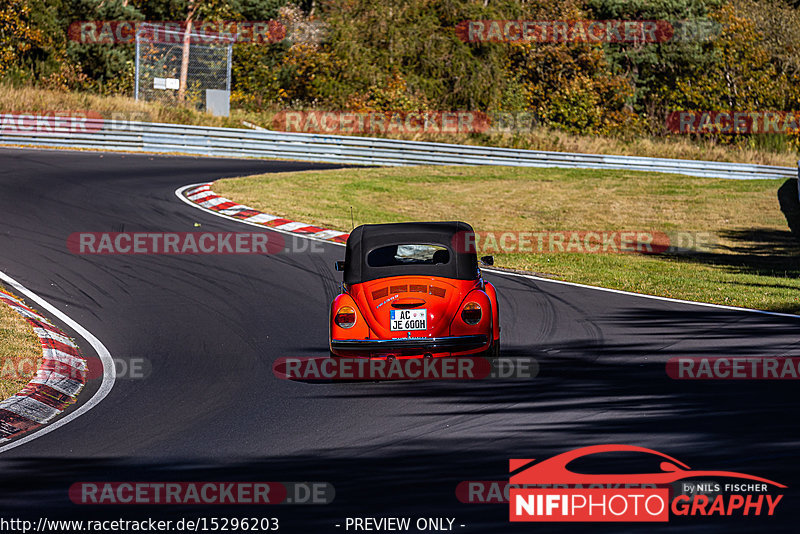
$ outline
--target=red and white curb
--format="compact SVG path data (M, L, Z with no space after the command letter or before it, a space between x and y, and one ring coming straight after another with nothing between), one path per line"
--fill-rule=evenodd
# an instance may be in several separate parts
M36 375L23 390L0 404L0 453L10 450L47 434L65 425L89 411L102 401L112 389L116 379L114 361L106 347L91 333L55 306L5 273L0 270L0 280L8 289L34 303L40 309L65 324L87 342L94 350L102 367L102 381L92 396L67 413L60 415L64 410L75 402L77 396L85 386L87 363L72 340L47 319L8 293L0 292L0 305L9 305L32 324L43 348L43 362Z
M87 363L76 344L66 335L48 320L28 307L21 301L0 289L0 301L25 318L28 323L32 325L43 349L43 359L35 377L20 391L10 398L0 402L0 444L47 423L59 414L76 400L86 381Z
M330 229L326 229L265 213L222 197L211 190L212 183L205 184L188 186L177 191L178 197L186 200L208 211L230 218L251 224L265 227L281 232L300 235L309 238L344 244L350 234Z

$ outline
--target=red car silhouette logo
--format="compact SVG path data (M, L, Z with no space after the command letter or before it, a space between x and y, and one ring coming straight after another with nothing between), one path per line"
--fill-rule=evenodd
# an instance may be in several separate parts
M722 477L746 479L770 484L783 489L787 486L764 478L737 472L709 470L693 470L687 465L672 457L654 450L636 446L611 444L583 447L557 455L533 465L534 459L509 459L509 472L514 473L524 467L529 466L510 477L510 483L516 485L571 484L669 484L689 477ZM635 452L651 454L662 458L659 472L636 474L585 474L572 472L567 466L574 460L594 454L611 452Z

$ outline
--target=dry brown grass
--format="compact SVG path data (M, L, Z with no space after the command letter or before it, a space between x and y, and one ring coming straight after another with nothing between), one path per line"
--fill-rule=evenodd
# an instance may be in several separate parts
M152 122L161 122L181 124L191 124L220 127L225 126L241 127L240 121L236 118L215 117L206 113L187 108L139 101L123 96L100 96L87 93L67 92L27 87L14 87L7 85L0 85L0 110L4 113L35 113L56 112L60 113L93 111L108 119L114 118ZM125 117L114 115L125 113Z
M0 399L5 399L15 394L21 389L35 376L36 372L42 361L42 349L38 338L35 334L31 325L21 316L4 303L0 303ZM1 285L0 290L4 289Z
M731 162L783 166L797 166L798 154L794 152L776 152L735 147L716 144L710 141L694 141L684 136L675 135L663 138L644 137L630 140L593 136L582 136L556 131L542 129L523 137L518 143L518 148L552 151L612 155L621 155ZM508 138L494 143L499 145L512 144Z

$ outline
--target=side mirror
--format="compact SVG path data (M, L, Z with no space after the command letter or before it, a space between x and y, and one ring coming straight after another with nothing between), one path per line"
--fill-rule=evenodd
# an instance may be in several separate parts
M340 272L344 271L345 267L345 261L336 261L335 264L335 270Z
M492 266L494 265L493 256L484 256L480 258L481 263L484 265L488 266Z

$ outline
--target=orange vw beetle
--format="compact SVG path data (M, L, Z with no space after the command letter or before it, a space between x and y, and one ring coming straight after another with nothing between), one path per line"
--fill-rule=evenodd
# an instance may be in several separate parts
M474 232L471 226L463 222L412 222L358 226L350 235L346 244L345 261L336 262L336 271L343 271L343 292L332 301L330 313L330 351L332 356L347 357L436 357L478 355L495 356L499 354L500 332L496 290L492 284L483 280L474 248ZM492 257L487 256L480 259L484 265L493 265Z

